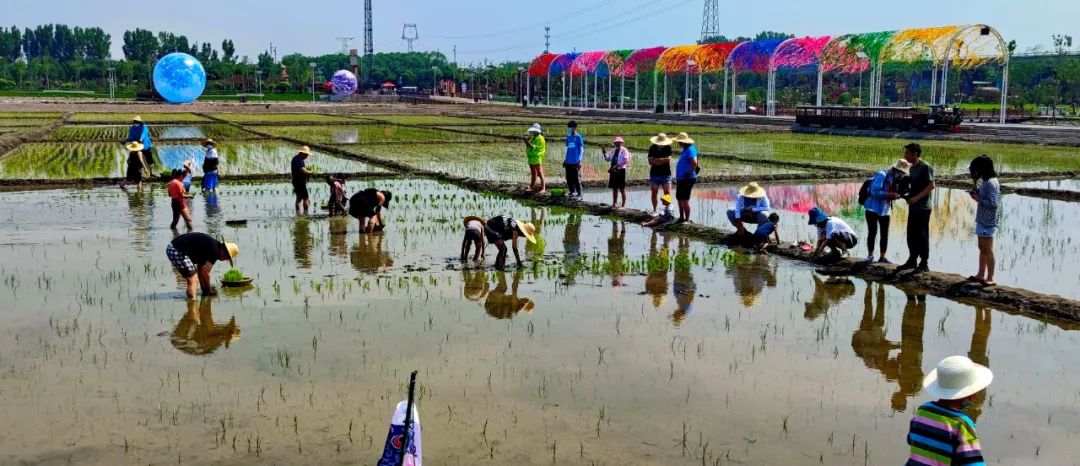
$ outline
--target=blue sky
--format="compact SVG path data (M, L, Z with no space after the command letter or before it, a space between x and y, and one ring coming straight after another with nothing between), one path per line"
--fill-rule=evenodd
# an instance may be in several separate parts
M703 0L468 0L450 1L374 0L376 51L404 51L407 45L401 39L403 23L417 23L420 38L415 47L421 50L438 49L450 57L456 44L458 63L530 58L543 50L545 23L552 26L552 50L599 50L693 43L700 35ZM341 49L337 36L355 36L354 47L362 50L363 1L323 2L224 0L3 0L1 23L22 27L50 23L103 27L113 37L113 55L119 58L123 31L137 27L182 33L195 40L213 42L217 48L223 38L233 38L239 54L253 57L274 42L280 56L290 53L320 54ZM1080 48L1080 0L906 0L902 1L806 0L761 0L737 2L721 0L720 30L725 36L752 35L762 30L784 31L798 35L822 35L956 24L985 23L996 27L1007 40L1016 39L1020 52L1038 44L1048 48L1051 33L1075 34Z

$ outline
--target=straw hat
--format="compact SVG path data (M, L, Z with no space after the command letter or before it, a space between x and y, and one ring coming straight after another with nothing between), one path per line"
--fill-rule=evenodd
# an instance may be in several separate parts
M827 215L824 211L817 207L813 207L808 212L808 225L815 225L819 223L828 219Z
M125 144L125 148L130 152L143 151L144 147L142 143L137 141L133 141Z
M669 194L664 194L661 198L664 203L670 204L672 201L671 195Z
M143 122L143 121L140 115L135 115L132 120L132 121L137 122Z
M468 227L468 224L472 221L477 221L481 223L482 225L486 226L486 221L480 217L476 216L468 216L463 219L463 225L467 227Z
M519 220L515 220L517 226L520 232L524 235L528 242L532 243L536 243L536 239L535 236L536 230L535 226L531 223L527 222L523 222Z
M212 139L210 138L206 138L203 142L202 146L213 145L217 143Z
M655 145L662 146L668 146L672 145L673 141L664 133L659 133L658 135L650 138L650 142Z
M528 128L527 132L532 133L537 133L542 134L542 130L540 124L538 123L534 123Z
M743 187L738 191L740 196L752 199L758 199L766 197L766 191L756 182L752 182L747 185Z
M617 136L614 140L613 143L623 143L625 142L623 138L621 136Z
M307 155L311 155L311 151L309 147L305 145L299 149L299 153Z
M674 142L688 144L693 144L696 142L685 132L680 132L673 140Z
M182 163L183 166L189 169L191 168L192 164L192 160L190 159L186 160L185 159Z
M903 159L899 159L892 168L901 172L905 174L909 174L910 169L911 165L910 163Z
M225 242L223 236L222 236L219 241L223 244L226 250L228 255L228 260L231 266L235 266L234 261L235 257L239 255L239 249L237 243Z
M951 356L942 360L923 380L923 389L929 394L940 399L953 400L965 398L986 388L992 382L993 374L989 368L975 363L966 356Z

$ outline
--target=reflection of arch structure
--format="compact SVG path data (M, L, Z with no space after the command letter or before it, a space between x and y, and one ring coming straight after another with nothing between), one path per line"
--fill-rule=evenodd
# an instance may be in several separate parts
M641 72L654 72L653 103L657 103L657 73L665 73L665 102L668 75L674 73L698 74L698 112L702 109L702 75L723 71L725 80L721 113L728 113L728 80L734 97L739 72L750 72L768 75L767 112L775 115L775 79L777 71L816 68L818 72L817 104L822 105L822 81L824 73L853 74L870 71L870 95L863 105L880 106L884 64L928 62L931 66L931 104L945 104L948 100L948 73L950 69L967 70L990 64L1002 65L1000 122L1004 122L1008 91L1008 46L998 31L985 24L973 24L830 36L680 46L606 52L602 51L556 55L545 53L533 60L528 71L531 77L548 77L548 96L550 96L550 74L570 75L570 88L575 75L586 79L581 88L584 105L588 105L588 74L594 74L592 106L597 107L597 79L609 77L608 101L611 108L611 77L633 77L635 84L634 109L638 108L637 79ZM687 75L685 97L689 96L690 79Z

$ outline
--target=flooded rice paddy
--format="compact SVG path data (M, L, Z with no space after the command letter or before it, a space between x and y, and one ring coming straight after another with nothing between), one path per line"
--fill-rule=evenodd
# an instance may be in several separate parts
M965 354L995 370L995 383L973 408L986 456L1002 464L1062 464L1072 461L1077 433L1077 329L862 281L831 283L815 277L808 266L767 256L744 256L668 233L565 210L534 207L425 180L352 182L350 192L372 185L395 192L386 232L359 236L355 220L296 216L288 183L237 184L226 181L217 197L192 199L196 228L240 242L239 268L255 279L252 289L187 303L163 251L172 234L167 198L159 185L140 195L111 188L0 193L0 297L7 303L0 315L0 409L19 426L0 436L0 463L369 464L381 453L390 408L403 396L407 373L418 368L426 461L434 464L896 464L906 456L905 435L923 375L944 355ZM522 247L527 266L501 274L490 269L494 247L482 265L458 262L462 216L506 214L538 224L542 242ZM315 206L328 196L324 185L311 183ZM229 219L249 220L243 229L224 226Z
M1013 181L1005 182L1006 186L1029 188L1047 189L1069 191L1080 191L1080 179L1065 179L1061 180L1031 181Z

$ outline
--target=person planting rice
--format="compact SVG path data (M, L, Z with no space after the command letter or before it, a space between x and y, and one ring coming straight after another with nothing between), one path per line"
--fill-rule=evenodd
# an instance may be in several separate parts
M680 144L682 151L676 165L676 197L679 207L679 223L690 222L690 201L692 188L696 182L699 169L698 162L698 152L694 140L684 131L672 140Z
M840 218L829 216L819 208L815 207L808 212L809 220L808 224L816 226L818 231L818 239L816 248L812 256L816 259L827 246L830 250L830 255L837 258L847 254L848 250L854 247L858 241L853 229Z
M133 118L125 144L135 142L142 144L143 148L143 154L146 164L146 171L152 174L152 167L154 163L153 143L152 143L149 126L145 124L140 116L136 114Z
M238 246L234 243L222 242L204 233L198 232L193 232L180 235L173 239L166 248L167 256L175 269L186 281L186 294L189 299L195 299L196 285L200 286L204 295L212 295L216 293L211 284L210 277L211 269L218 260L227 260L233 267L235 257L239 254Z
M124 147L129 151L127 160L125 178L121 181L120 188L125 189L128 182L135 183L138 192L142 192L142 180L144 172L148 170L143 154L143 145L138 142L127 142Z
M484 231L486 222L478 216L469 216L464 219L465 233L462 244L460 258L461 261L466 261L469 254L470 246L475 245L475 251L473 259L475 261L479 260L482 256L484 252Z
M203 143L205 151L204 161L202 167L203 174L202 189L206 191L216 192L219 182L219 176L218 172L219 164L219 155L216 149L216 144L214 140L207 138Z
M671 192L671 173L670 159L672 154L672 150L671 146L673 142L665 133L659 133L658 135L650 138L651 145L648 150L648 162L650 166L650 180L652 211L654 216L657 212L657 196L659 190L662 186L664 195L669 195Z
M780 244L778 225L780 218L778 214L774 212L769 214L766 221L759 224L752 236L751 242L751 246L759 253L765 254L767 246L775 240L775 244Z
M747 233L744 223L760 225L768 221L771 205L765 189L756 182L752 182L740 189L734 208L727 210L728 221L737 228L737 233L741 236Z
M582 185L580 175L582 158L584 153L584 142L583 138L577 131L577 122L572 120L567 124L568 130L568 135L566 141L566 151L563 164L565 169L567 188L567 194L569 198L573 199L582 197Z
M167 191L171 200L172 218L170 228L175 230L181 216L184 220L189 232L193 227L190 211L187 204L187 198L182 180L191 172L187 170L174 169L172 173L173 177L167 186Z
M647 221L641 224L644 227L661 226L671 222L675 219L673 210L671 204L672 199L670 194L665 194L661 197L662 203L662 209L660 210L658 215Z
M308 213L310 201L307 186L308 177L314 173L306 167L306 160L311 154L310 150L308 146L302 146L296 155L291 159L291 175L294 192L296 197L295 204L295 211L300 214L301 205L302 203L304 214Z
M919 407L911 421L907 440L910 450L907 466L954 465L981 465L985 464L974 422L963 410L972 404L973 399L986 389L993 381L993 373L989 368L975 363L967 357L958 355L945 358L923 380L923 391L939 400L925 403Z
M384 208L388 208L393 197L391 192L386 190L380 191L373 188L368 188L353 195L349 201L349 215L359 220L359 233L371 233L376 231L380 231L385 227L385 223L380 211Z
M613 142L614 148L609 152L602 146L603 158L610 163L608 171L609 175L609 181L608 186L612 191L613 200L612 207L618 206L624 208L626 207L627 198L626 189L626 174L631 158L631 153L624 145L624 141L622 137L616 137ZM620 192L622 197L621 205L618 200Z
M536 243L535 233L536 229L532 223L524 222L502 215L490 219L485 222L485 237L488 242L494 244L499 251L496 260L496 269L504 270L507 257L507 248L505 244L505 240L511 240L516 262L519 268L522 264L518 246L518 238L523 235L529 243Z
M330 199L327 207L330 216L343 216L347 212L345 207L346 201L346 181L345 174L326 175L326 182L330 188Z
M543 136L541 127L537 122L527 129L528 134L524 141L527 159L530 170L530 183L527 193L546 193L546 184L543 171L543 157L546 152L546 142ZM539 187L537 187L537 181L539 181Z

